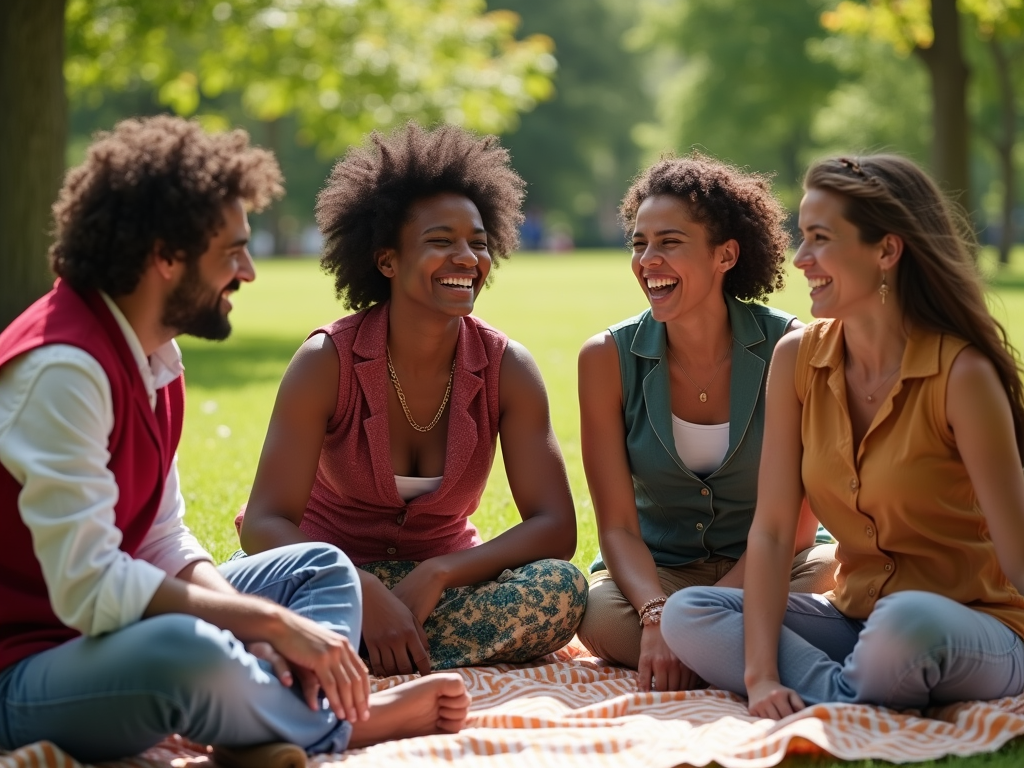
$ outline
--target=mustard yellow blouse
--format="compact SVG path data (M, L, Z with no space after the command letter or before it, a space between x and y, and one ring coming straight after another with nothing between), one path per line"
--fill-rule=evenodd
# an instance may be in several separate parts
M845 616L865 620L880 597L900 591L919 590L937 593L995 617L1024 638L1024 600L1002 572L977 498L947 421L945 405L947 382L952 362L967 344L966 340L915 328L908 339L899 379L877 413L859 447L853 445L844 371L844 336L841 320L820 320L806 326L799 350L796 373L798 392L802 393L802 480L813 511L838 542L836 588L825 595Z

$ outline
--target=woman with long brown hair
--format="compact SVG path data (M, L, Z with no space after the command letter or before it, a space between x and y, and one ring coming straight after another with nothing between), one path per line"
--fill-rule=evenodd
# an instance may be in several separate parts
M664 622L665 639L677 655L710 683L748 696L750 713L776 719L818 702L864 702L899 708L1020 694L1024 688L1024 476L1020 459L1024 440L1024 401L1019 358L987 309L966 230L935 184L910 161L894 155L823 160L809 169L799 215L803 240L793 262L807 277L814 317L823 318L779 342L769 377L766 437L773 447L762 455L759 499L749 539L745 590L691 589L668 601ZM836 589L824 595L787 595L785 580L800 500L806 494L820 520L838 540Z

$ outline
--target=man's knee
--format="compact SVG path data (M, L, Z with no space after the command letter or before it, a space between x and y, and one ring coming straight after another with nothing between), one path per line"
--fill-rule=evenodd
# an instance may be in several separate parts
M242 644L230 633L195 617L181 614L169 614L144 620L138 627L146 631L137 634L137 647L125 662L139 666L139 675L155 688L168 691L190 689L196 685L210 682L224 674L231 664L236 664L244 651Z

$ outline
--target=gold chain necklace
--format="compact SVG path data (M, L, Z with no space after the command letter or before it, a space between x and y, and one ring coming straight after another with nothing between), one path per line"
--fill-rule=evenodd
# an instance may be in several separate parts
M453 359L451 370L443 400L436 414L428 425L422 426L415 421L408 407L406 399L395 370L391 356L389 347L386 347L387 366L390 378L408 422L413 429L420 432L428 432L436 426L442 415L449 400L452 387L455 367L455 359Z
M897 368L890 372L872 392L866 395L853 385L851 378L847 378L848 384L855 394L862 396L869 403L874 401L874 396L882 387L886 383L898 372L901 370L902 362Z
M672 352L671 349L666 346L669 355L673 361L691 384L698 390L700 403L707 403L707 397L706 390L712 385L725 362L729 357L731 353L731 347L721 359L710 381L702 388L692 379Z

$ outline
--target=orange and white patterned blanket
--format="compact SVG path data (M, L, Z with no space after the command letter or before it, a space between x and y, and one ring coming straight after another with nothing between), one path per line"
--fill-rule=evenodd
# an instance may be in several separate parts
M1024 696L989 702L971 702L928 711L927 716L858 705L817 705L779 722L752 718L740 698L720 691L638 694L633 672L608 666L586 654L583 648L573 645L532 665L472 668L461 670L474 699L468 727L457 735L414 738L312 759L311 765L349 768L435 766L445 763L485 768L631 768L668 768L682 764L702 766L715 762L724 768L762 768L778 765L788 753L827 753L844 760L877 759L900 763L993 751L1024 732ZM139 758L116 763L117 768L209 768L205 749L180 739L168 739ZM79 764L50 744L40 743L0 756L0 768L80 768ZM389 687L408 678L394 677L376 681L376 690Z

